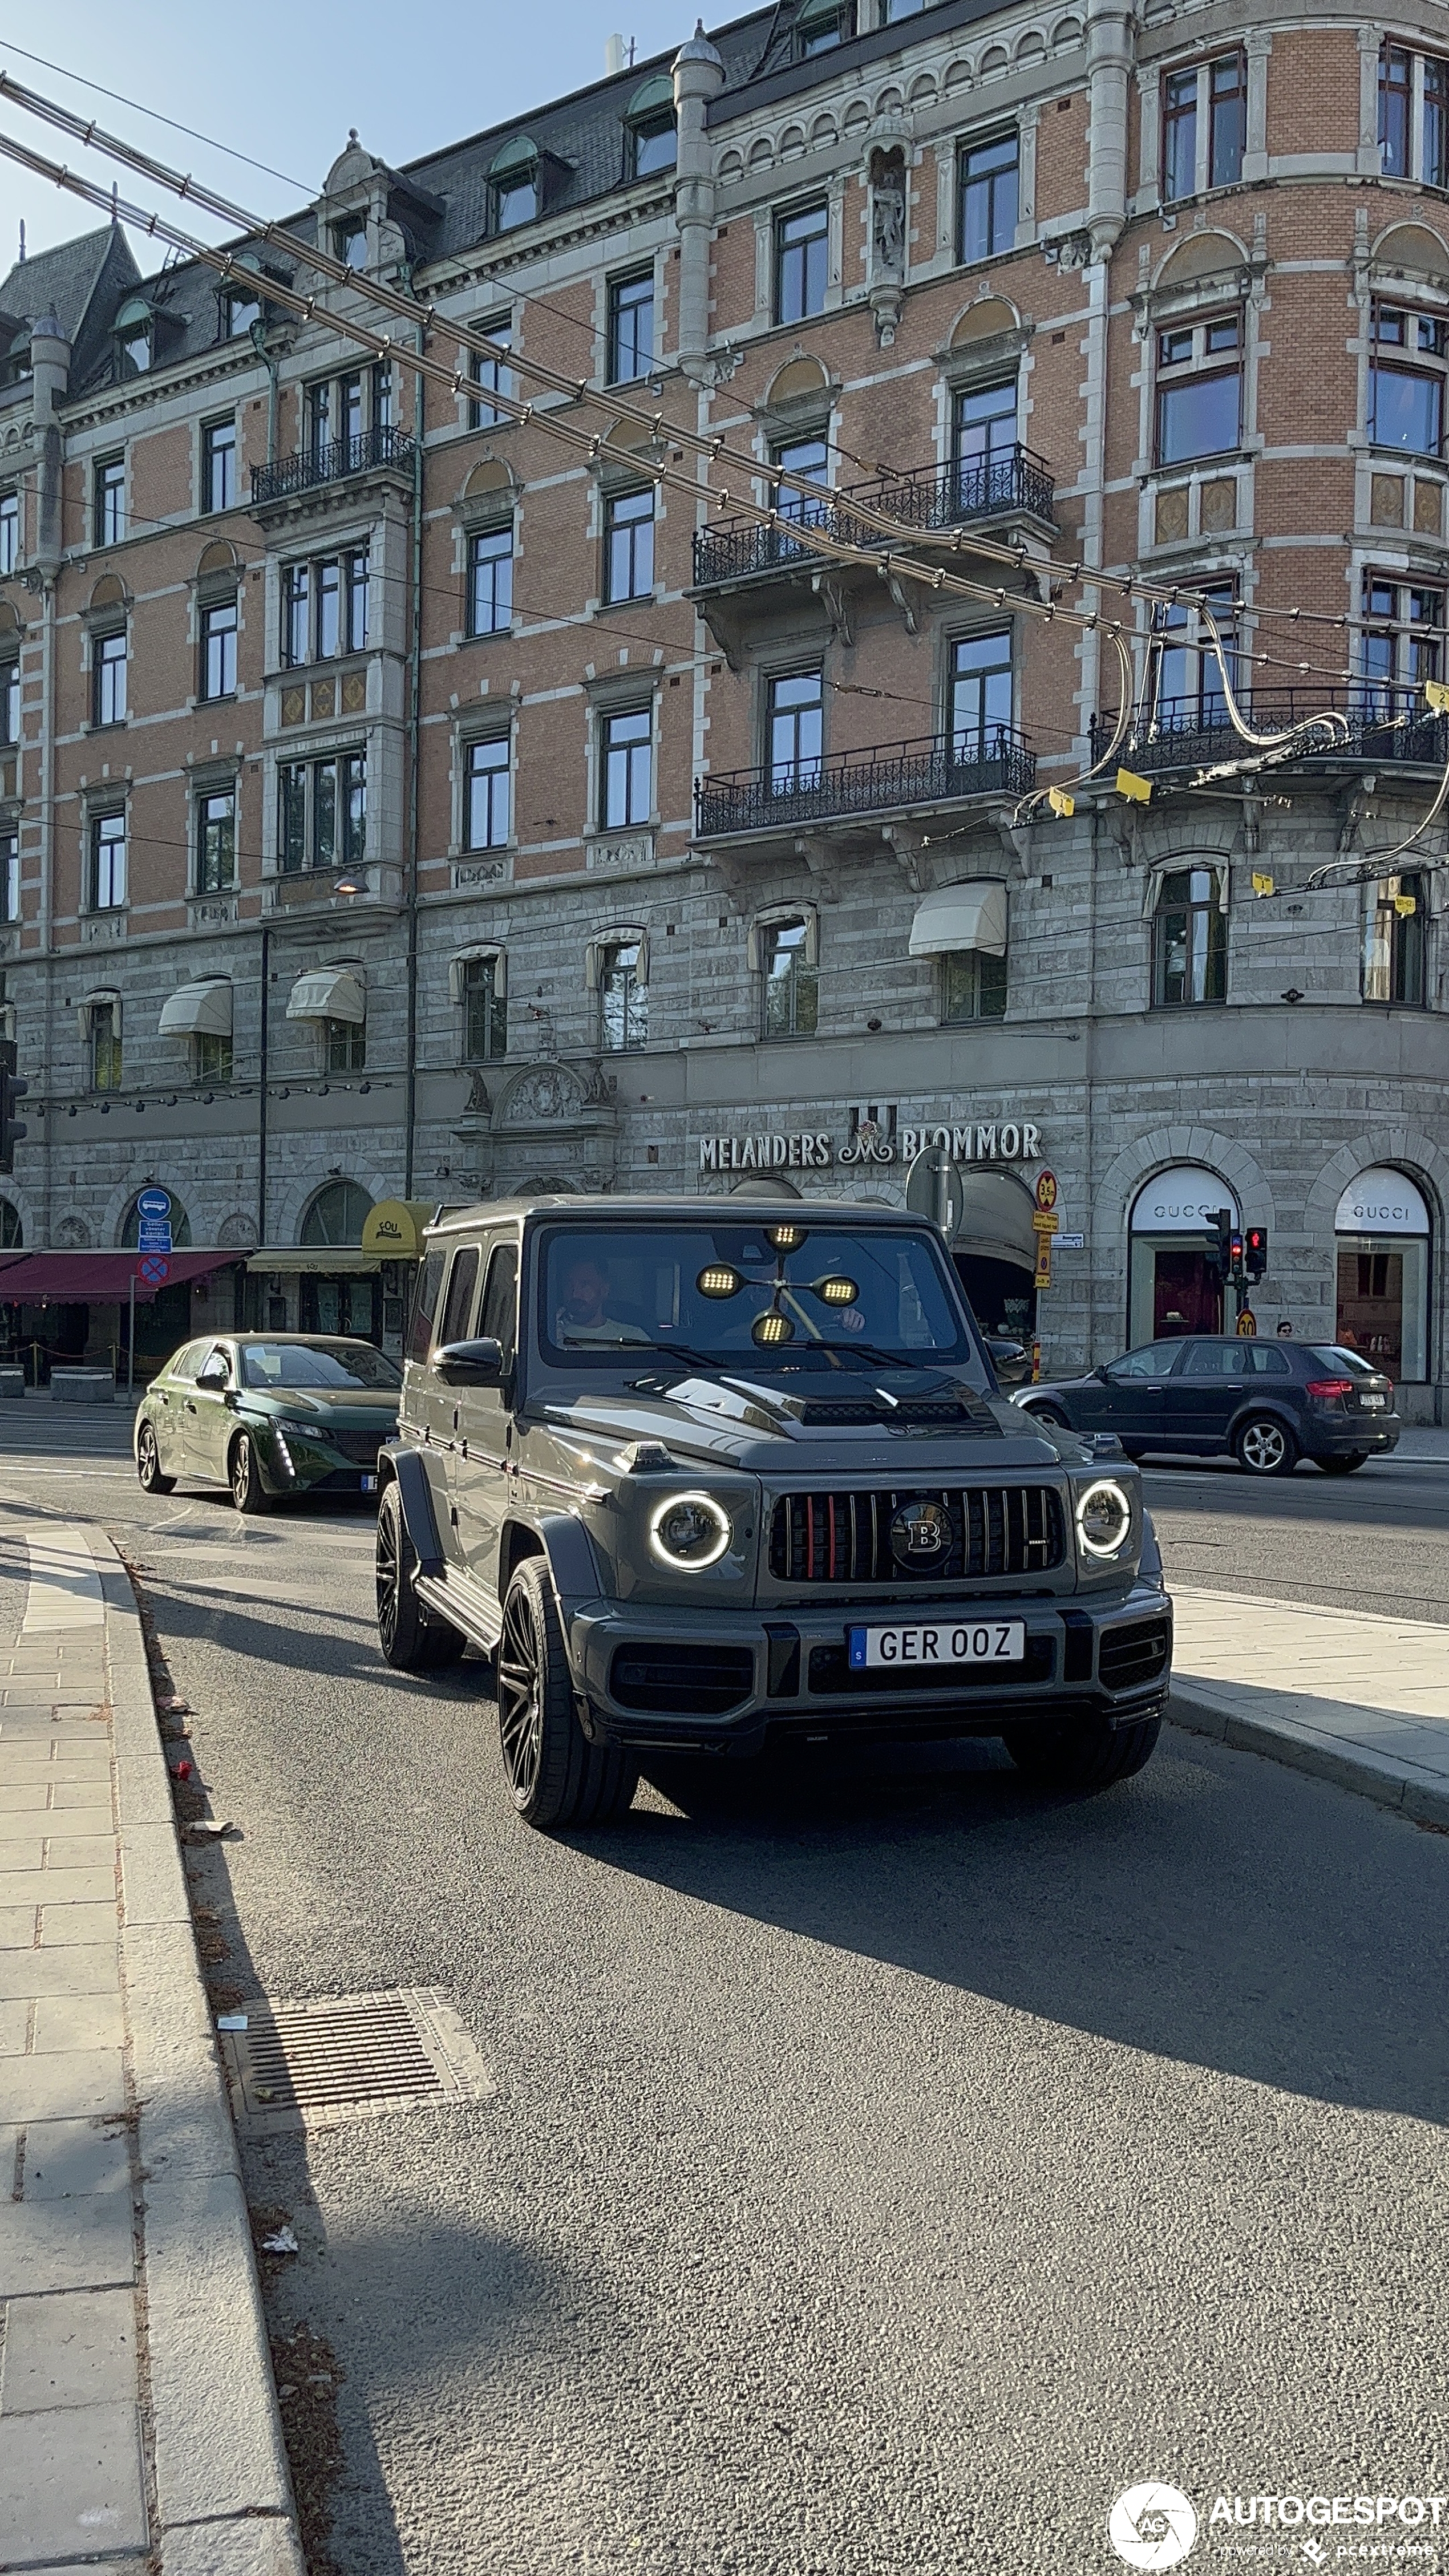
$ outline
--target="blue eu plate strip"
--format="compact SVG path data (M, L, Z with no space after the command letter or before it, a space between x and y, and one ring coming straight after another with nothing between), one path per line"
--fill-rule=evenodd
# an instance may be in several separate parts
M847 1630L849 1665L851 1669L865 1669L867 1660L866 1646L867 1642L867 1631L863 1628L857 1627Z

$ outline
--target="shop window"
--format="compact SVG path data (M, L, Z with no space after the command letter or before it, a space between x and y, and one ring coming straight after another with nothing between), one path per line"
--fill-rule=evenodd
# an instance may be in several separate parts
M506 847L510 834L510 734L504 734L470 742L467 746L464 801L464 846L471 851Z
M777 921L760 928L759 939L763 985L762 1006L762 1035L767 1039L816 1036L818 1025L818 968L812 952L811 924L804 918Z
M229 418L204 425L202 433L202 458L203 510L210 513L225 511L235 505L237 498L237 434L234 418Z
M654 544L655 494L652 487L644 491L612 495L606 502L605 567L605 599L610 603L652 595L654 583Z
M97 461L94 469L93 488L94 542L99 548L123 541L126 535L125 484L125 465L123 457L112 457Z
M469 402L469 427L476 430L494 427L512 415L500 408L494 397L512 398L516 389L513 374L500 357L491 357L473 350L469 356L470 377L478 392ZM512 339L512 316L505 312L481 320L475 327L480 335L496 343L500 349L510 348Z
M1167 467L1238 449L1242 437L1242 323L1237 314L1159 331L1157 337L1156 464Z
M1367 712L1386 723L1405 710L1404 697L1418 698L1425 682L1443 677L1446 593L1441 589L1398 581L1391 576L1371 570L1363 574L1358 664L1365 683L1361 694Z
M817 666L806 670L774 675L769 679L767 705L768 752L771 786L777 790L789 791L817 784L823 748L823 670Z
M828 280L828 205L823 201L775 217L775 321L786 326L818 315L823 311Z
M1375 301L1371 316L1371 352L1368 387L1368 436L1375 446L1438 459L1443 454L1445 367L1449 346L1444 318Z
M201 618L200 696L204 701L233 696L237 689L238 601L233 598L204 607Z
M217 893L230 889L236 881L236 802L235 789L201 796L197 806L197 850L196 891L200 894Z
M98 728L124 723L127 715L127 637L125 628L92 639L92 724Z
M90 838L90 909L97 912L124 908L127 898L127 830L125 812L117 811L92 818Z
M1159 880L1154 928L1153 1004L1161 1008L1224 1002L1226 995L1227 921L1222 905L1224 873L1213 866L1165 872Z
M1007 1002L1007 958L976 950L946 952L941 957L943 1022L950 1024L1003 1018Z
M486 637L509 631L513 614L514 527L511 520L504 526L478 532L469 537L468 560L467 632L473 637Z
M1337 1290L1335 1339L1339 1345L1397 1380L1423 1381L1428 1375L1428 1308L1430 1261L1430 1219L1422 1192L1407 1175L1391 1167L1373 1167L1359 1174L1343 1193L1336 1212Z
M1195 602L1173 601L1155 609L1148 700L1155 728L1167 733L1223 728L1229 721L1223 671L1236 697L1238 680L1236 638L1237 599L1233 583L1206 584L1199 595L1212 621L1211 627ZM1212 639L1215 627L1221 659Z
M279 868L288 875L308 869L358 868L366 858L366 757L359 752L333 756L319 761L284 765L279 772Z
M608 714L602 719L600 746L600 825L609 832L648 824L653 807L652 708L646 707Z
M329 1183L316 1193L304 1214L299 1239L302 1246L355 1247L361 1244L363 1228L373 1204L367 1191L353 1181L340 1179Z
M1019 205L1019 137L1014 129L963 147L958 164L958 258L963 264L1009 251L1014 245Z
M1223 1286L1216 1258L1217 1218L1225 1210L1230 1224L1238 1223L1238 1209L1232 1193L1220 1176L1201 1166L1178 1166L1159 1174L1140 1191L1131 1213L1128 1342L1139 1372L1161 1375L1175 1354L1161 1347L1189 1334L1223 1331ZM1156 1344L1156 1351L1137 1347Z
M643 942L636 938L606 943L599 952L598 977L601 1046L608 1052L632 1051L646 1045L648 1033L648 987L643 972Z
M1411 179L1440 188L1449 187L1449 62L1431 55L1419 54L1387 41L1380 49L1378 99L1378 137L1383 175Z
M655 312L654 279L652 270L639 275L613 281L609 287L609 382L629 383L647 375L654 364Z
M1390 875L1368 889L1361 993L1366 1002L1422 1007L1426 998L1425 955L1426 946L1425 881L1419 874Z
M1162 158L1162 199L1171 203L1208 189L1236 184L1241 178L1246 132L1246 65L1242 55L1236 51L1168 75L1163 86Z
M8 577L16 570L19 558L20 516L18 492L13 489L0 494L0 578Z
M120 1089L123 1079L122 1045L119 1004L111 1001L92 1003L89 1012L89 1087L98 1092L109 1092Z
M501 958L496 954L466 959L462 967L461 984L463 1011L463 1061L471 1066L504 1058L507 1052L507 1022L506 979Z
M1002 736L1011 730L1013 708L1012 637L1010 627L956 639L951 649L950 682L951 757L958 762L978 761L998 755Z

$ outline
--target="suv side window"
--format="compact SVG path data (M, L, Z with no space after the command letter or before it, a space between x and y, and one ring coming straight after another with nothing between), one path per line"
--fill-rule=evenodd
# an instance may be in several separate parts
M469 1244L454 1252L449 1277L441 1327L437 1338L440 1345L445 1346L467 1339L479 1263L478 1247Z
M429 1354L432 1322L436 1311L446 1254L435 1249L427 1253L417 1290L407 1339L406 1358L424 1362Z
M494 1247L488 1267L479 1330L481 1336L496 1338L501 1345L505 1368L512 1366L516 1350L517 1318L518 1248L510 1241Z

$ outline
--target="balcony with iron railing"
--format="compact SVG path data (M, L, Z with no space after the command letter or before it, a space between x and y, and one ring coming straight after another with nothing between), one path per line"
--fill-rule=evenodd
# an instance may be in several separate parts
M1449 717L1429 712L1422 689L1366 681L1358 685L1266 691L1238 697L1239 709L1253 734L1276 736L1304 729L1288 756L1292 765L1305 761L1370 766L1444 768L1449 759ZM1133 723L1118 751L1122 764L1145 776L1259 758L1258 748L1235 730L1221 697L1201 696L1159 699L1147 721ZM1091 726L1093 761L1105 753L1115 730L1115 717L1097 716ZM1283 762L1282 751L1267 754L1269 766ZM1315 729L1315 718L1335 719Z
M969 736L927 738L847 752L827 758L704 777L696 782L696 838L702 843L791 829L847 826L861 819L936 809L968 800L1022 796L1035 786L1036 760L1014 727L994 726Z
M395 427L378 426L361 433L310 448L280 462L252 468L252 504L256 508L294 499L321 488L378 470L411 473L416 443L409 434Z
M780 506L785 518L838 542L880 553L890 547L983 524L1026 518L1048 533L1055 533L1053 473L1047 462L1017 443L989 457L892 473L815 498L783 494ZM694 587L698 591L724 584L835 567L787 524L767 525L737 517L699 531L694 538ZM896 527L885 532L863 513L888 515Z

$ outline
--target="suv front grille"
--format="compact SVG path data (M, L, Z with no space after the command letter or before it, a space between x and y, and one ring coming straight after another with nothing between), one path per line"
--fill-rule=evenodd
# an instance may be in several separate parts
M755 1665L751 1648L710 1644L648 1643L622 1646L614 1653L610 1673L610 1692L622 1707L650 1714L719 1716L748 1698L754 1687Z
M1053 1570L1066 1560L1066 1529L1061 1499L1053 1488L981 1485L947 1490L842 1490L784 1495L776 1504L771 1525L770 1572L780 1582L856 1584L914 1580L934 1583L975 1577L1018 1576ZM950 1523L944 1544L929 1556L910 1554L893 1542L892 1527L898 1513L915 1504L937 1505Z
M379 1450L387 1434L380 1430L360 1429L325 1429L323 1436L346 1458L368 1468L375 1469Z

